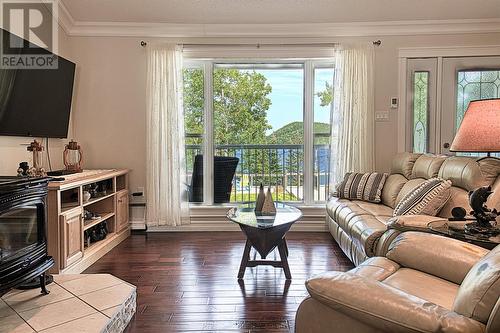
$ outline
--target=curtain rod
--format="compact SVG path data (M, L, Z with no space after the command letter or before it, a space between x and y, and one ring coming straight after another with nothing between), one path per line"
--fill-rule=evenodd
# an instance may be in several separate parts
M183 46L221 46L219 47L228 46L249 46L254 45L257 47L255 48L260 48L261 44L257 43L258 44L253 44L249 43L251 44L183 44ZM273 43L275 44L263 44L266 45L289 46L334 46L338 43L323 43L301 44L277 44ZM372 42L374 46L379 46L383 43L382 42L381 40L377 40ZM140 42L140 46L145 47L147 46L147 42L142 40Z

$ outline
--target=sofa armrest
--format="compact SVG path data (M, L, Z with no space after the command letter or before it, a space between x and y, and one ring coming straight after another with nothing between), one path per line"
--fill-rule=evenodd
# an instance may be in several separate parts
M457 332L482 333L486 329L483 324L437 305L411 295L380 282L349 273L335 272L326 272L307 281L306 287L313 298L331 308L366 324L382 331L401 332L442 332L444 327L448 333Z
M411 268L431 274L453 282L457 284L461 284L466 275L475 263L490 251L485 249L459 240L437 235L419 232L403 232L395 238L389 247L386 257L396 262L402 266Z
M431 232L429 228L428 229L428 224L432 222L438 222L447 223L448 220L444 218L426 215L401 215L389 219L387 223L387 227L391 229L395 229L401 231L414 231Z

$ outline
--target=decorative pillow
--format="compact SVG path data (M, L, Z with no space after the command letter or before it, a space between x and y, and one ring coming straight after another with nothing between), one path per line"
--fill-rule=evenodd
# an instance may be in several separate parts
M361 200L370 202L379 203L381 202L381 197L382 189L388 176L388 173L346 173L343 181L337 185L335 192L332 194L336 197L341 198Z
M413 190L406 194L399 202L394 209L393 216L408 215L425 215L436 216L437 214L450 198L451 194L451 181L437 178L430 178L419 185Z

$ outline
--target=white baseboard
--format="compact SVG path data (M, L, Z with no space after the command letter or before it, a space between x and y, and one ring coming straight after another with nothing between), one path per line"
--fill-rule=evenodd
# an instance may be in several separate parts
M188 224L176 227L164 226L149 226L146 228L144 207L136 207L131 213L131 230L146 230L150 232L208 232L239 231L240 229L238 225L229 221L226 217L227 210L232 206L193 206L190 210L190 223ZM301 220L292 226L291 231L310 232L327 232L328 228L325 219L326 213L324 204L318 206L300 207L304 215Z
M237 224L227 221L220 220L222 221L193 221L189 224L175 227L165 226L148 226L147 231L150 232L214 232L241 231ZM293 232L328 232L327 224L323 221L303 221L298 222L293 225L290 231Z
M131 229L132 230L146 230L146 224L144 220L140 221L136 220L137 221L130 221Z

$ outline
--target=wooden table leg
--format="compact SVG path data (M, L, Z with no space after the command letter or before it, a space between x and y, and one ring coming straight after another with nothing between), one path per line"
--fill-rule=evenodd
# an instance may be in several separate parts
M249 240L247 239L245 246L245 247L241 261L241 262L238 274L238 279L243 279L245 272L249 259L251 247L251 244Z
M286 252L286 257L290 256L289 255L289 252L286 240L286 238L283 238L283 241Z
M291 278L291 274L288 263L287 256L288 256L287 251L288 253L287 249L286 242L283 240L278 247L279 252L282 265L285 275L286 279L290 280Z

